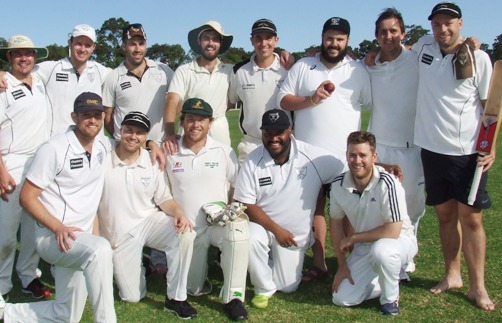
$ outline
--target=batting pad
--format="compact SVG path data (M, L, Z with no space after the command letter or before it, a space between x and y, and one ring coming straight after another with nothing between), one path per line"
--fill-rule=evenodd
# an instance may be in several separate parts
M224 238L221 257L221 266L224 277L224 282L222 290L222 297L225 304L234 299L238 299L244 302L245 296L246 280L248 264L249 248L249 220L246 214L241 214L238 218L233 221L229 222L225 225Z

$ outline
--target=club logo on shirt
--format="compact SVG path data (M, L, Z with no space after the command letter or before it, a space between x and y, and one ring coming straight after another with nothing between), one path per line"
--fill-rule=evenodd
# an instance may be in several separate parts
M310 67L310 70L314 70L316 67L316 65L314 65Z
M162 76L160 72L158 71L152 71L151 74L154 79L158 82L161 82L162 80Z
M11 93L15 100L17 100L21 98L26 96L26 95L22 89L17 90L12 92Z
M184 172L184 168L183 167L182 162L174 162L172 165L172 172L175 173L180 172Z
M434 57L430 55L424 53L422 56L421 61L423 63L428 64L426 65L431 65L433 61Z
M243 84L242 87L243 90L254 90L255 88L255 84Z
M70 169L76 169L83 168L83 158L78 158L74 159L70 159Z
M371 202L376 202L376 200L373 196L370 201Z
M95 73L93 72L91 72L87 74L87 76L90 82L93 83L95 79Z
M132 86L130 82L128 81L126 82L124 82L120 84L121 89L124 90L128 88L131 88Z
M211 169L215 168L219 166L219 162L205 162L204 166L207 167L211 168Z
M305 177L307 173L307 167L305 166L302 167L297 167L296 169L297 175L297 179L298 179L302 180L301 179L305 178Z
M144 187L148 187L150 183L151 177L143 177L142 176L141 181L144 186Z
M260 187L265 186L272 185L272 182L271 177L263 177L265 178L260 178L259 181L259 185Z
M100 164L102 164L104 159L104 155L103 151L99 151L97 155L98 160Z
M65 73L56 73L56 81L59 82L68 82L69 80L69 75Z

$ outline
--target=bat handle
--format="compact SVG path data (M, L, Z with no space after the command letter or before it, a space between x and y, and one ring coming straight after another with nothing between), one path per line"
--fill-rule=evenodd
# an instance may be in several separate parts
M470 191L468 198L468 204L472 206L474 204L479 186L483 170L483 166L476 166L475 172L473 178Z

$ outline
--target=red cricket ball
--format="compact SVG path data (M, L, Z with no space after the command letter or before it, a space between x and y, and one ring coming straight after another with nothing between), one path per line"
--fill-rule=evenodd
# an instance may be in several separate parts
M333 83L327 83L324 85L324 89L331 94L335 89L335 87Z

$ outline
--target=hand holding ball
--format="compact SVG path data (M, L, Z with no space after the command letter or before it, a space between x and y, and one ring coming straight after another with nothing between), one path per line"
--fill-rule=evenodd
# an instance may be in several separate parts
M333 83L326 83L325 85L324 83L324 88L327 92L331 94L333 91L334 93L335 87Z

